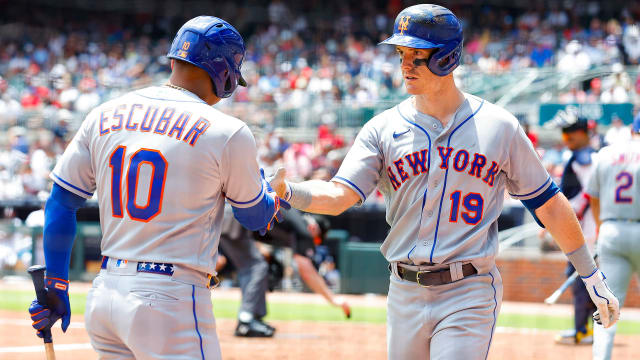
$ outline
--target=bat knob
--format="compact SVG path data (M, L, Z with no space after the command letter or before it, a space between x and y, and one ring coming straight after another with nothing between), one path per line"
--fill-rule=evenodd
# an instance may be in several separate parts
M27 271L30 275L31 274L37 273L42 271L42 272L46 271L46 266L44 265L32 265L34 266L30 266Z

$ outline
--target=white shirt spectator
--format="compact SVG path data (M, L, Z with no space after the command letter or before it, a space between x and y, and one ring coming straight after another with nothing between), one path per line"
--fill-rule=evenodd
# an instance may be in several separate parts
M620 120L614 120L611 127L607 131L605 137L605 141L609 144L615 144L627 141L631 139L631 132L629 126L624 126Z

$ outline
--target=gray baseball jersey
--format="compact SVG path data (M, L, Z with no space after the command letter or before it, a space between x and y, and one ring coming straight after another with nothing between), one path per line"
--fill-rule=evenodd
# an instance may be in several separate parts
M469 94L465 94L466 99L444 129L437 119L417 111L409 98L398 105L376 116L363 127L333 181L347 185L359 194L362 201L377 187L384 196L386 204L386 217L391 229L380 249L388 261L415 264L433 263L440 264L483 258L491 265L498 249L496 221L502 210L506 187L511 196L519 200L533 199L544 192L553 182L515 117L502 108Z
M223 216L225 197L236 207L249 207L260 201L263 189L256 157L257 152L254 138L246 124L213 108L192 93L167 87L151 87L130 93L105 103L90 112L50 176L57 184L82 197L91 198L96 189L103 237L101 245L103 255L119 259L180 264L205 273L214 273L218 244Z
M600 209L599 216L602 222L598 236L597 247L600 268L607 276L608 286L623 306L631 278L640 267L640 244L639 240L640 228L640 207L638 203L640 196L640 187L636 185L640 176L640 141L633 140L602 148L597 155L598 161L587 186L587 193L591 196L599 198ZM593 359L602 360L607 360L611 358L617 324L606 329L600 325L594 323Z
M598 152L596 166L587 185L587 194L600 199L600 217L601 221L612 220L631 220L640 221L640 208L637 203L640 198L640 188L636 182L640 177L640 141L629 141L623 143L605 147Z

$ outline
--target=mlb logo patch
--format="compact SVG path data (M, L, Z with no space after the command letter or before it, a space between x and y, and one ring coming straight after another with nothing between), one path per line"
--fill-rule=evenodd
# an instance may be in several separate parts
M126 268L129 261L125 260L118 259L115 265L117 269L118 268Z

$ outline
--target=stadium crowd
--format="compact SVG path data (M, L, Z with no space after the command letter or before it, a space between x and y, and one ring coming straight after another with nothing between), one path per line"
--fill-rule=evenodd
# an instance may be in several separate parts
M392 0L379 7L373 2L346 3L313 1L301 3L273 0L260 5L255 2L228 3L210 11L231 21L245 37L248 48L242 71L249 84L218 106L246 121L261 134L261 162L267 167L282 164L297 178L329 178L337 169L350 141L335 133L336 120L326 110L337 104L357 108L394 101L404 96L394 48L375 45L390 32L394 15L405 5L402 1ZM0 15L0 131L0 200L45 196L49 185L47 175L83 117L94 106L131 89L161 83L168 77L169 64L165 56L177 24L201 11L171 7L164 10L168 15L150 15L45 7L28 8L19 4ZM563 72L584 72L599 66L606 66L610 71L585 83L577 83L557 95L557 102L639 103L640 78L633 78L625 69L640 62L640 5L630 1L621 11L610 12L601 1L568 0L563 2L532 2L524 8L484 5L466 6L464 2L450 7L464 20L466 37L462 67L458 73L480 72L492 75L532 68ZM275 117L288 109L304 109L317 131L314 143L289 143L282 132L273 131Z

